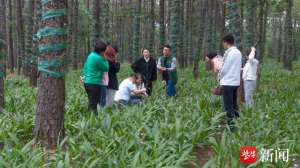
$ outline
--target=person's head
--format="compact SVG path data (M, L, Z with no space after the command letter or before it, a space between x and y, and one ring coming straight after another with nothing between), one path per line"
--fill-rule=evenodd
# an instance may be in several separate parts
M142 81L142 75L139 73L134 73L130 75L130 79L131 78L133 83L136 84L140 84Z
M95 44L94 51L99 54L104 55L105 50L106 52L107 45L103 40L99 39L95 42Z
M246 48L244 51L244 55L247 61L249 58L249 56L251 52L251 49L250 48Z
M224 37L223 40L223 46L226 50L227 49L231 47L234 46L235 41L233 36L232 35L228 35Z
M150 53L148 49L146 48L143 49L143 54L144 58L148 59L149 57L150 59Z
M210 52L206 55L206 59L207 61L211 60L217 56L218 55L217 52L213 51L211 52Z
M169 56L171 52L171 46L169 45L164 45L163 48L163 55L165 56Z
M110 61L114 61L116 60L117 52L118 54L118 49L117 47L112 45L108 45L105 51L105 54L104 54L106 58Z

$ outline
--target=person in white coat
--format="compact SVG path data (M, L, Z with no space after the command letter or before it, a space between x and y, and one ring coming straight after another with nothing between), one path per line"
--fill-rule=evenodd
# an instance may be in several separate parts
M242 62L242 55L240 51L234 44L235 44L234 38L232 35L228 35L223 38L223 45L226 50L224 54L224 62L219 72L219 74L220 84L223 89L223 98L224 108L226 112L227 116L227 122L230 128L234 128L234 124L233 119L239 117L237 98L238 89L240 85L241 74Z
M259 63L259 62L255 57L256 50L253 46L251 49L252 50L246 49L247 61L243 69L243 74L242 76L244 84L245 99L246 105L251 106L249 107L253 106L254 103L253 98L253 94L255 90L256 86L257 76L257 71Z

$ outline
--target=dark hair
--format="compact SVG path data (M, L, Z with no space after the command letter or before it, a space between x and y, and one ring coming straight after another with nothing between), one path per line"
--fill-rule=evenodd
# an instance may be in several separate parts
M142 75L139 73L134 73L129 76L132 77L136 79L140 79L138 78L142 79Z
M142 48L142 52L144 52L146 50L150 52L151 51L147 48Z
M235 43L234 37L231 35L227 35L223 38L223 42L225 42L232 45Z
M119 49L117 45L111 45L111 46L118 54L119 50Z
M171 46L167 44L163 46L163 48L167 48L171 50Z
M107 45L103 40L99 39L95 42L95 46L94 50L96 53L101 54L103 51L104 53L107 47Z
M251 51L251 49L250 48L246 48L244 51L244 53L246 57L246 58L250 55Z
M210 59L212 59L218 55L217 52L213 51L209 52L206 56L207 57Z

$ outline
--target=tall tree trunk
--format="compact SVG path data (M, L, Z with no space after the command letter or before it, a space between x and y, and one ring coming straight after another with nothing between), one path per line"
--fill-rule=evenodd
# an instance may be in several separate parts
M134 10L134 26L133 43L133 48L134 54L133 52L133 57L136 58L140 56L140 32L141 10L142 4L141 0L137 0L135 9Z
M100 17L100 0L93 0L93 4L92 8L93 12L92 23L93 23L92 30L92 46L94 46L96 39L100 38L101 36L102 38L101 32L102 32L101 28Z
M70 47L71 49L71 55L72 65L74 69L77 69L79 60L78 53L78 43L79 35L78 37L79 22L78 24L79 16L79 4L78 0L73 0L72 9L71 7L72 13L72 26L70 25L72 28L71 33L72 31L71 37L72 35L72 47Z
M171 4L171 8L170 29L170 40L172 48L172 55L178 58L179 54L179 48L180 30L180 0L172 0Z
M25 58L25 53L24 55L25 47L25 40L24 35L25 37L24 28L22 12L22 7L21 0L15 0L16 8L16 19L17 35L18 57L18 73L20 74L21 69L23 65L23 61Z
M26 20L26 29L27 33L26 38L26 47L25 54L26 56L24 60L25 67L24 65L25 73L28 77L29 75L30 80L30 84L33 86L36 86L36 82L33 82L34 79L30 79L33 77L31 73L32 73L34 67L35 70L36 68L34 63L36 62L34 60L35 58L33 54L34 53L33 42L33 34L34 22L35 4L35 0L29 0L27 1L26 10L27 15Z
M6 5L4 0L0 0L0 38L0 113L1 113L4 106L4 78L6 73L5 66L5 59L7 51L6 44L6 16L5 18L6 10Z
M245 26L245 44L244 48L249 48L253 46L255 42L255 12L257 3L256 0L245 0L245 7L246 7L244 16L245 16L246 23Z
M41 35L39 41L39 53L40 51L39 65L38 92L37 110L36 114L34 131L36 143L41 145L49 149L55 149L58 141L63 139L65 133L64 128L64 116L65 94L64 71L63 61L66 53L67 34L65 28L67 18L66 13L66 8L67 0L54 0L43 3L42 8L43 15L42 20L42 26L39 32ZM57 32L52 34L44 30L52 30Z
M9 13L8 11L7 26L8 24L7 31L8 31L7 35L8 47L8 51L10 66L10 72L13 73L15 68L14 50L13 43L13 31L12 33L13 26L12 22L13 18L12 11L13 10L12 7L12 0L8 0L8 7Z
M229 33L230 33L234 36L235 40L235 43L237 47L241 49L241 32L243 31L242 26L243 28L242 24L240 10L241 1L237 0L228 0L227 3L227 14L229 22Z
M160 10L159 11L160 18L159 20L160 30L159 28L160 32L160 46L161 48L164 44L165 46L166 41L165 36L166 38L165 27L165 0L160 0L159 3L160 6L159 7Z
M154 51L155 46L154 48L155 43L154 45L155 35L155 0L151 0L150 3L151 8L150 11L150 21L151 19L150 24L151 22L150 37L149 46L150 52L153 54L151 55L155 55L154 53L155 49Z
M283 64L284 68L288 70L292 70L293 66L292 68L293 50L293 31L292 16L293 0L287 0L286 16L285 31L285 50L283 60Z
M199 77L199 66L200 56L203 55L203 51L202 48L204 41L205 32L205 28L207 21L207 9L206 7L207 1L201 1L200 6L200 24L198 29L199 33L198 33L199 35L198 40L199 40L197 48L197 51L195 55L194 54L193 73L194 79L198 79Z
M110 11L109 4L110 0L104 0L102 1L103 3L102 13L103 23L104 23L103 26L103 36L104 40L111 43L112 42L112 38L111 34L112 36L111 26Z

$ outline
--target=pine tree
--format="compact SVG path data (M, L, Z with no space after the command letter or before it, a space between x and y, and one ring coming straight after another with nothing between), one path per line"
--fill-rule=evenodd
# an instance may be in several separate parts
M6 5L4 0L0 0L0 23L1 21L0 28L0 111L4 106L4 86L5 68L6 48L6 20L5 16L6 10ZM1 114L1 111L0 112Z
M140 32L141 16L141 8L142 4L141 0L137 0L136 7L135 5L134 12L134 26L133 43L133 57L135 58L139 57L140 53Z
M23 64L23 60L25 59L25 36L24 27L23 16L23 12L22 7L21 0L15 0L16 8L16 19L17 37L18 55L18 72L20 75L21 68Z
M38 95L37 108L34 131L35 135L36 143L41 145L49 149L55 149L58 142L63 138L65 133L64 128L64 116L65 94L64 71L64 66L63 62L66 52L67 33L65 28L67 15L66 12L66 8L67 0L50 0L42 3L42 16L41 27L38 33L40 58L39 56L38 68L40 74L38 80Z
M179 55L178 50L179 52L179 46L180 32L179 27L180 29L180 0L172 0L171 4L170 5L171 10L170 23L170 39L172 50L173 56L177 57L177 59Z
M293 51L293 29L292 16L293 0L287 0L286 14L285 29L285 47L284 51L283 64L284 68L288 70L292 70Z

